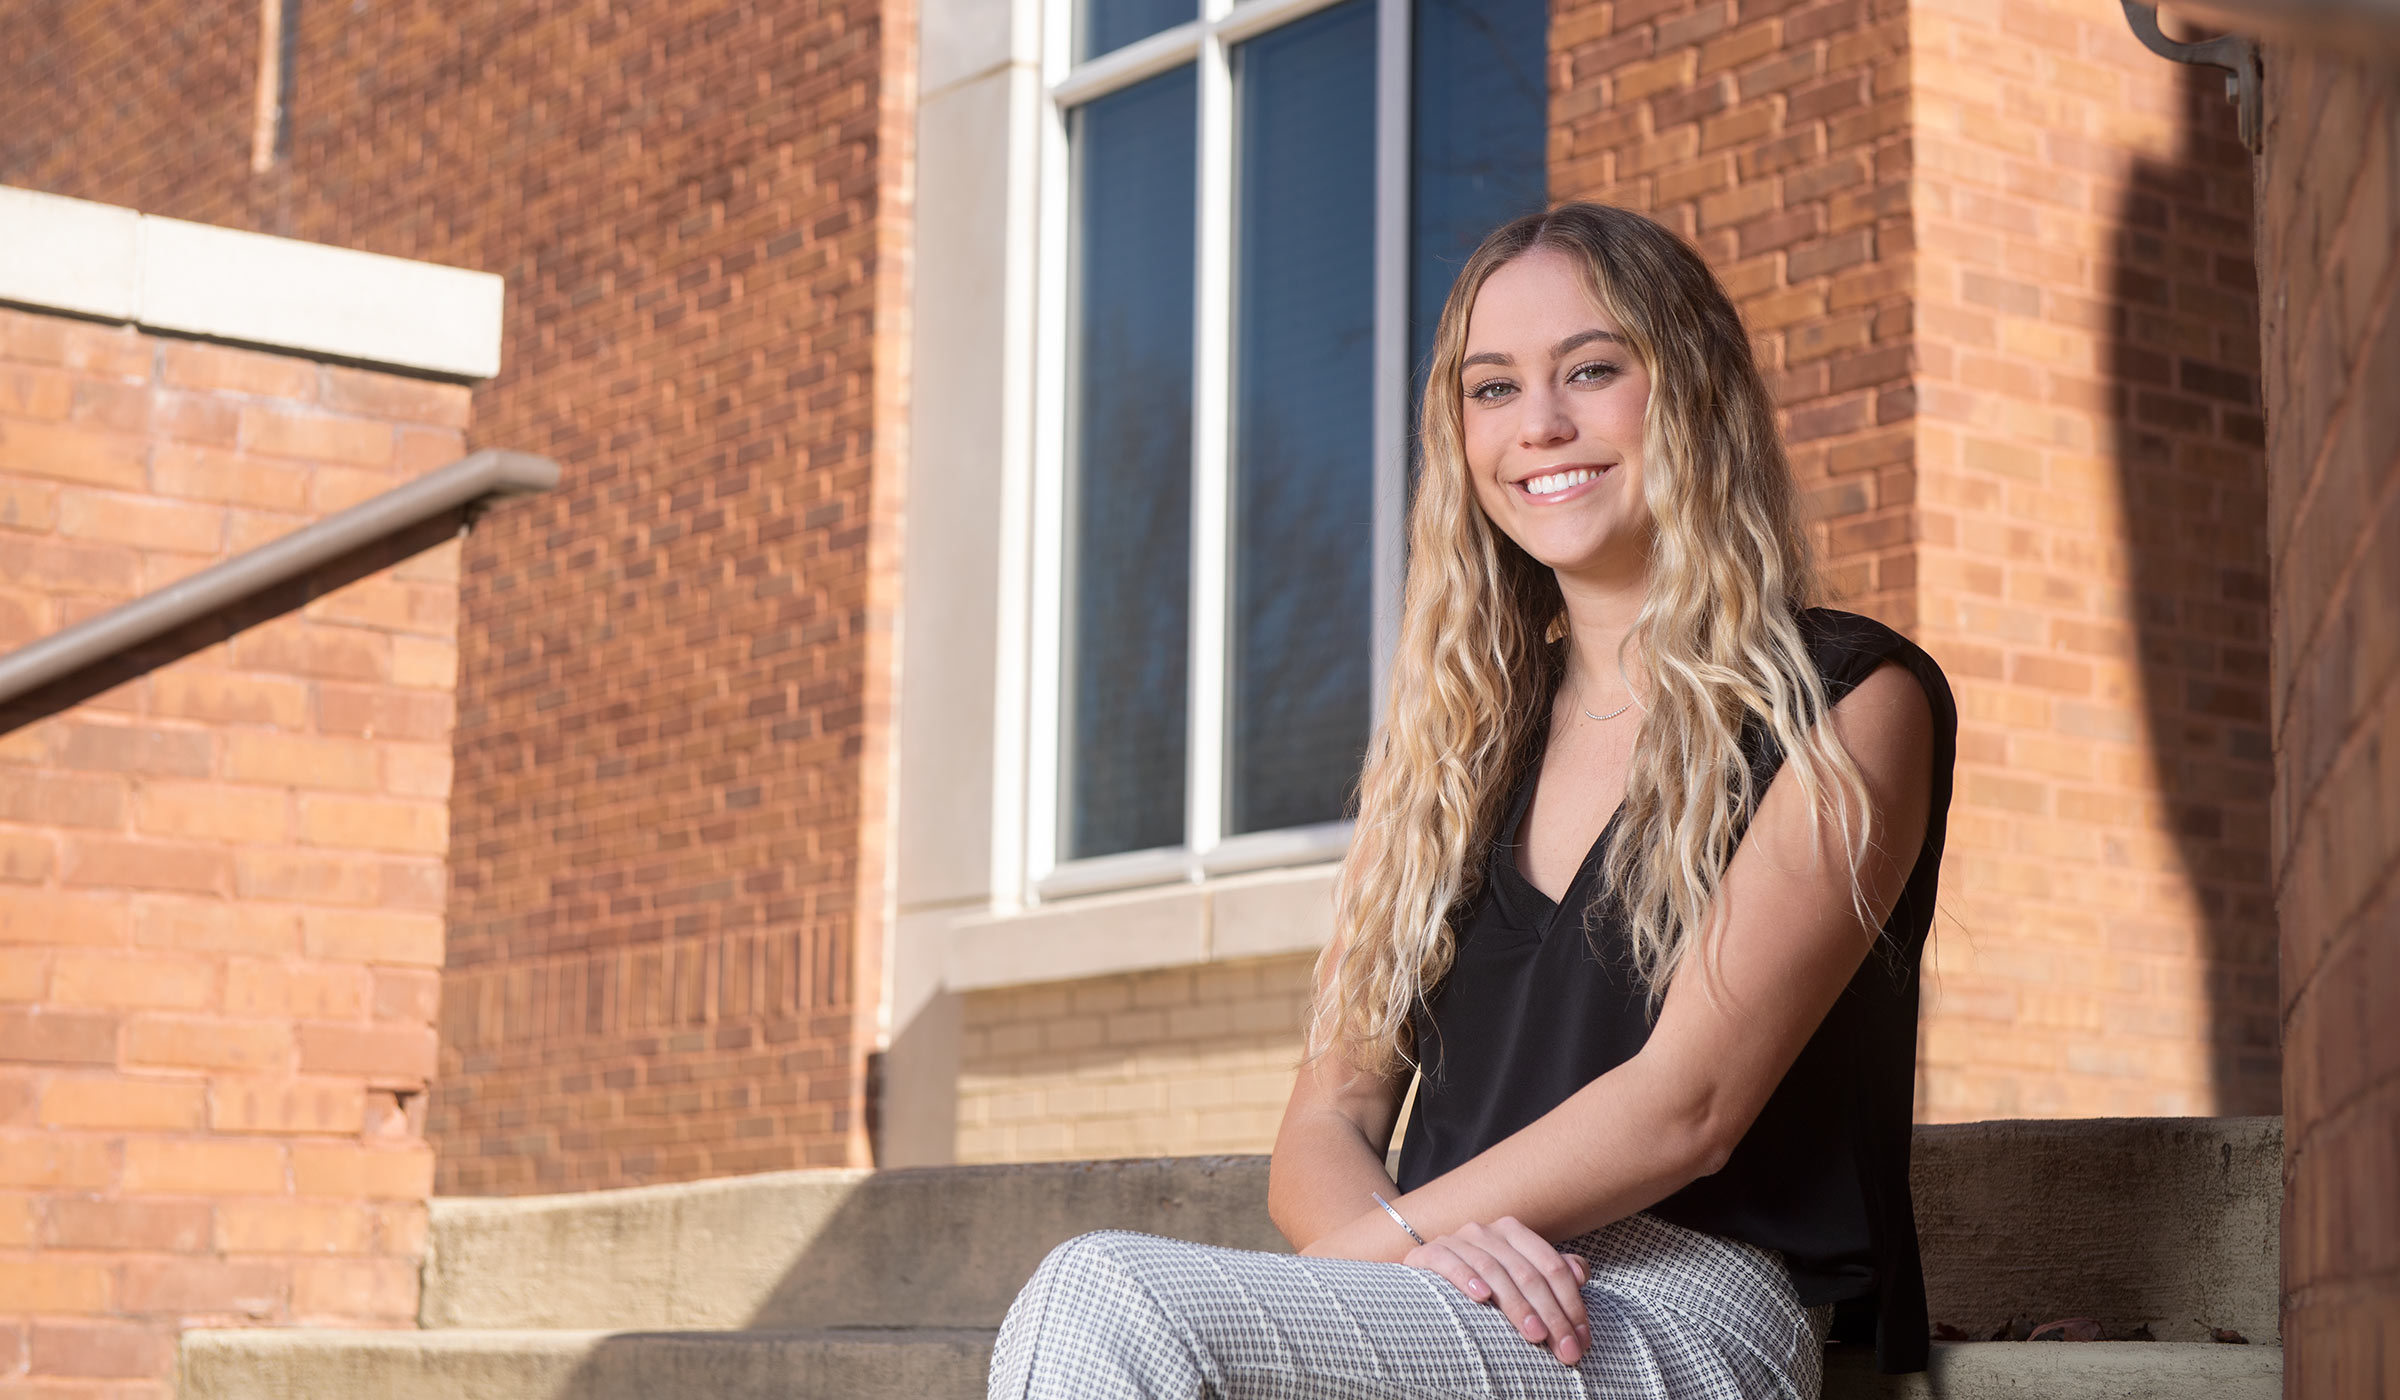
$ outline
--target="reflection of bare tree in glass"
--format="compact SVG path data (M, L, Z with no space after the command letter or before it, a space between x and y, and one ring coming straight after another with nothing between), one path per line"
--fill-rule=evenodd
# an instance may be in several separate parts
M1357 770L1368 730L1371 656L1374 9L1364 0L1351 0L1243 46L1239 73L1243 131L1274 133L1241 150L1234 455L1236 558L1233 606L1231 824L1234 831L1254 831L1338 819Z
M1069 859L1182 843L1184 837L1187 706L1196 75L1188 64L1079 107L1071 118L1076 210L1070 356L1064 749L1066 805L1063 839Z
M1349 441L1326 453L1322 431L1291 434L1277 413L1243 434L1243 467L1237 510L1240 546L1235 605L1233 825L1236 830L1265 830L1340 818L1363 754L1370 721L1372 483L1364 414L1356 415Z
M1071 706L1067 727L1071 784L1069 855L1078 857L1178 844L1184 836L1190 513L1190 358L1144 353L1143 339L1156 339L1155 328L1134 329L1122 310L1092 330L1086 343L1074 460L1069 587Z
M1075 32L1074 53L1077 61L1101 55L1195 17L1196 7L1192 0L1083 0L1075 5Z
M1547 0L1425 0L1417 6L1412 111L1412 215L1411 364L1421 376L1438 312L1461 265L1485 233L1512 217L1545 207L1547 199Z

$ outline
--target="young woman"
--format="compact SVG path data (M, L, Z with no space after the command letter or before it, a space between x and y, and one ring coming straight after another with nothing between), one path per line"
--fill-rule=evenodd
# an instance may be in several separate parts
M1907 1183L1919 950L1931 919L1954 750L1955 712L1941 672L1916 646L1869 619L1805 606L1812 579L1790 471L1740 317L1704 263L1669 232L1628 211L1569 204L1499 228L1466 263L1442 312L1426 394L1402 639L1317 982L1310 1041L1272 1157L1269 1209L1298 1256L1265 1255L1101 1231L1054 1250L1009 1312L994 1357L994 1397L1816 1396L1826 1333L1875 1342L1883 1370L1922 1369L1927 1330ZM1412 1077L1417 1089L1394 1180L1385 1154Z

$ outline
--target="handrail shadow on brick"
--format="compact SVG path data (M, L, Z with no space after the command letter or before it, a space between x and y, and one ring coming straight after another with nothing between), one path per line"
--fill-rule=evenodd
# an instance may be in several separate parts
M495 500L551 490L560 478L556 462L529 454L487 448L275 540L0 657L0 736L51 715L393 565L461 533Z

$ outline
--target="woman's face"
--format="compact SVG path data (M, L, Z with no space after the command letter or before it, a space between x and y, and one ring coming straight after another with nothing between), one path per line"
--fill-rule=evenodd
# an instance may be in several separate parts
M1490 520L1536 560L1564 574L1604 576L1638 571L1646 565L1652 520L1642 487L1643 426L1650 385L1647 371L1619 336L1619 327L1587 295L1566 254L1539 246L1495 270L1480 287L1470 313L1460 383L1465 453L1477 500Z

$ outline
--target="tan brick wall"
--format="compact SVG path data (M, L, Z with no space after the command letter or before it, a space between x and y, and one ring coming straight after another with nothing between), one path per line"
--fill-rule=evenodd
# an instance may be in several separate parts
M2400 65L2366 66L2335 56L2273 46L2267 53L2270 116L2260 178L2259 242L2272 484L2274 639L2275 860L2281 924L2287 1191L2282 1234L2286 1395L2363 1400L2400 1393L2400 1038L2392 1030L2400 995L2400 398Z
M980 1162L1266 1152L1272 1145L1299 1058L1312 958L1295 956L970 994L963 1001L957 1161Z
M405 1325L413 1321L433 1156L422 1136L442 949L459 547L448 543L73 707L0 735L0 1390L31 1395L165 1396L179 1327L267 1322ZM24 644L457 458L462 452L468 390L0 309L0 650Z
M1921 639L1951 673L1962 711L1958 798L1923 1041L1925 1116L2268 1113L2277 1106L2271 915L2266 868L2264 485L2246 154L2216 76L2162 61L2140 47L2113 6L1932 1L1913 13Z
M552 455L566 473L559 491L497 517L468 541L464 570L451 942L433 1126L445 1192L496 1192L598 1186L867 1159L866 1086L886 878L880 864L900 409L911 9L893 0L728 1L599 9L565 0L452 0L297 8L289 161L262 177L247 168L257 7L253 0L92 0L72 6L0 6L0 169L15 184L504 274L510 288L502 375L477 391L477 443Z

